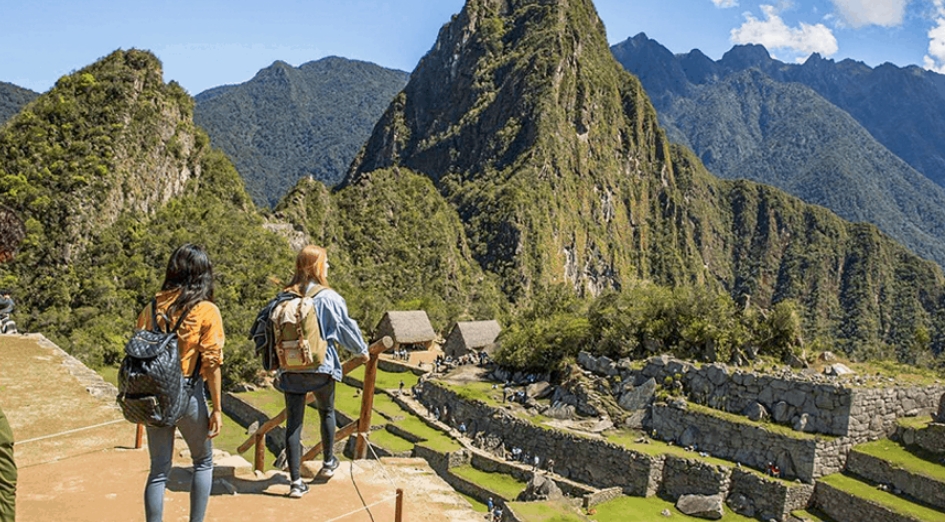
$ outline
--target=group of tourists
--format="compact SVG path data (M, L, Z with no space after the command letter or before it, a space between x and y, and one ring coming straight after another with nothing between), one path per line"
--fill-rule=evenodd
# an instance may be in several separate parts
M180 324L177 330L181 369L184 376L196 375L198 379L183 415L175 425L164 427L147 427L150 468L144 495L147 522L160 522L163 517L164 492L171 469L174 450L175 431L179 430L190 451L193 467L190 492L190 521L197 522L204 520L212 482L213 466L212 439L220 433L222 422L221 369L225 336L220 311L214 302L214 286L212 265L206 251L198 245L185 244L173 252L168 262L163 283L153 302L157 309L153 315L150 305L138 315L138 329L152 329L154 317L162 317L164 324ZM283 291L298 297L299 306L313 306L321 337L328 343L318 362L303 368L279 367L273 383L284 395L287 416L286 439L286 456L291 481L288 496L299 499L310 489L301 477L301 434L305 411L307 393L313 393L319 414L324 460L319 476L331 477L340 464L333 452L336 425L334 409L335 382L342 380L342 364L336 347L339 343L364 361L368 360L368 348L355 321L349 316L345 300L328 286L329 264L325 248L309 245L298 253L292 278ZM210 408L204 394L204 383L209 391Z

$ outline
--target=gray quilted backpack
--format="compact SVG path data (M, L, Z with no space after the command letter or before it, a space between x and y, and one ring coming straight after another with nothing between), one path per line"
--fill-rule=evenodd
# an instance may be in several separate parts
M162 314L166 330L161 330L157 321L157 304L155 298L151 304L151 330L136 330L125 346L125 356L119 369L117 402L128 421L154 427L174 426L184 413L200 367L199 357L193 373L188 380L182 375L177 331L189 311L185 311L170 330L168 318Z

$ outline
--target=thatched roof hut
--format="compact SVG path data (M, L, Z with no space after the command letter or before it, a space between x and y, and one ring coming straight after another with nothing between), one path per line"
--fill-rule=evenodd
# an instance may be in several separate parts
M387 311L375 328L374 338L378 339L386 335L391 337L395 344L394 349L404 345L419 345L426 349L430 349L437 336L425 311L419 310L415 311Z
M459 357L473 351L491 351L494 347L501 328L496 320L457 322L447 337L443 347L444 354Z

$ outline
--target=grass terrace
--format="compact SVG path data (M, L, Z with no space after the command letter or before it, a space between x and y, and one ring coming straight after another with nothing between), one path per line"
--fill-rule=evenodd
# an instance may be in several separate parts
M558 502L510 502L511 507L520 517L533 522L661 522L668 519L661 513L667 509L671 514L668 520L696 521L705 520L683 514L676 509L673 503L654 496L650 498L625 496L594 507L585 515L569 505ZM747 522L756 520L736 514L726 509L721 522Z
M880 490L869 484L841 474L835 474L822 477L819 481L855 496L883 506L898 514L924 521L940 521L943 516L941 512L908 501L893 494Z
M390 390L399 388L399 382L404 381L404 390L408 390L413 386L417 384L420 377L409 371L400 373L388 372L378 369L375 380L375 386L380 389ZM365 366L361 365L347 375L362 383L363 383L365 370Z
M823 439L832 440L838 438L830 435L808 433L794 430L790 427L770 422L758 422L752 421L746 417L701 405L688 401L687 406L690 411L716 417L731 423L760 428L772 433L799 440L806 440Z
M599 505L593 508L597 513L588 515L588 520L599 522L656 522L668 520L660 513L667 508L671 513L670 520L698 521L702 519L686 515L678 511L673 503L662 499L656 496L650 497L636 497L624 496ZM742 516L725 508L723 516L720 520L724 522L753 522L755 519Z
M804 522L833 522L833 520L826 516L820 513L815 510L800 510L790 513L794 516Z
M945 483L945 467L938 463L941 458L924 452L908 450L899 444L888 439L882 439L866 443L855 446L852 450L884 460L893 466L911 473L924 476Z
M509 475L498 473L491 473L479 470L469 465L451 468L450 472L496 494L501 497L507 500L513 500L525 489L526 484Z
M897 418L896 423L903 428L920 429L926 428L932 421L931 415L922 415L924 416L906 417L901 417Z

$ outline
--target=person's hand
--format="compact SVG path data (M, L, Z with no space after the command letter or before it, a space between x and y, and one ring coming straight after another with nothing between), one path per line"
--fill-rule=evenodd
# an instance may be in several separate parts
M360 354L356 357L362 364L365 364L369 361L370 357L368 353L364 353Z
M222 412L219 410L214 410L211 414L209 419L208 434L208 438L211 439L219 435L220 431L222 427Z

